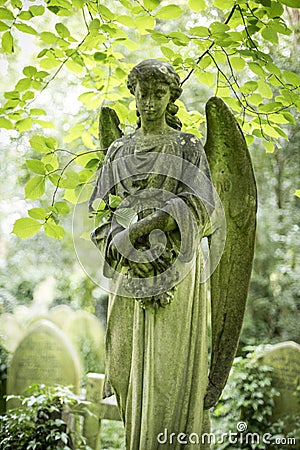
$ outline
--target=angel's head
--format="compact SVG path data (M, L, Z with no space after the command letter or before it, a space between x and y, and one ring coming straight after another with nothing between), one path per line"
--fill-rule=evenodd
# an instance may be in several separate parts
M166 106L165 117L168 125L175 129L180 130L182 125L179 119L176 115L178 108L174 102L178 99L181 94L182 90L180 86L180 78L173 68L169 63L152 59L149 59L141 62L133 68L129 74L127 84L128 88L133 95L136 95L137 86L140 85L154 84L157 86L168 86L169 92L170 93L168 102ZM140 117L138 123L138 128L140 125ZM137 114L140 115L138 110Z

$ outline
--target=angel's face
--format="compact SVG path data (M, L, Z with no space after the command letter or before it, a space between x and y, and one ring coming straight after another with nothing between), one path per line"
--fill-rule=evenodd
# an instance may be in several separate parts
M170 101L170 89L168 84L163 82L151 79L152 80L139 81L137 84L135 94L137 109L139 111L142 121L156 121L164 119L167 106Z

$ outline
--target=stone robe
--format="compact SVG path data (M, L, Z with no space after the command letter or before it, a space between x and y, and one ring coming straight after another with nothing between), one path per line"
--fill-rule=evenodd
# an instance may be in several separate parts
M106 340L106 377L116 396L121 416L124 422L126 435L126 449L131 450L182 449L209 448L201 444L202 434L209 431L208 411L203 411L203 401L208 381L207 284L201 283L200 277L203 266L203 256L199 248L200 239L210 233L209 208L203 206L192 190L181 181L186 178L186 166L179 161L188 161L210 177L203 146L194 135L171 130L159 137L153 136L141 137L137 132L115 141L110 147L100 174L91 202L97 197L106 198L109 192L125 199L143 190L149 193L149 207L139 214L139 219L152 212L156 205L150 202L151 189L169 192L176 195L167 199L163 208L175 217L182 217L187 206L195 219L193 223L187 220L184 236L183 261L193 262L186 276L177 284L172 302L164 307L141 307L141 303L134 298L111 294L109 300ZM93 240L105 255L109 265L122 272L122 259L113 261L109 252L112 235L122 229L108 221L95 230ZM163 174L156 174L154 158L149 158L150 153L172 155L169 168L164 167ZM179 248L182 237L177 229L166 233L169 248ZM205 182L201 188L208 204L213 205L212 192ZM171 166L175 159L177 179L168 176L166 172L174 173ZM108 265L104 270L105 276L110 277L110 270ZM110 162L119 162L112 170ZM196 232L198 239L194 239Z

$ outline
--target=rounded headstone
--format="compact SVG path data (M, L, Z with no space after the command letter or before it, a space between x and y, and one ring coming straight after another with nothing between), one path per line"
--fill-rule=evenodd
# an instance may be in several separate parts
M58 384L66 386L72 386L75 393L79 393L80 387L80 365L77 353L69 339L56 325L49 321L43 320L36 323L30 328L25 336L21 341L15 351L8 370L7 391L8 395L17 395L24 394L25 390L31 385L36 384L44 384L49 386ZM9 407L14 407L10 402Z
M283 419L286 415L290 415L290 420L287 426L287 430L293 428L292 419L295 416L300 414L300 404L299 391L297 392L297 387L299 390L300 381L300 345L292 341L285 342L270 346L265 352L261 359L261 362L266 365L273 367L273 372L271 373L272 385L280 394L278 397L275 397L275 404L273 409L272 420Z

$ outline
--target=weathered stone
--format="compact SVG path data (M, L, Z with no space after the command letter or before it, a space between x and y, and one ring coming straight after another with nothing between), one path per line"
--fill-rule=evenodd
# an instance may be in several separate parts
M90 211L95 214L94 202L98 197L106 202L110 194L119 196L125 209L135 212L137 220L125 225L109 213L92 234L92 239L105 259L102 277L110 280L109 289L110 293L106 342L106 377L116 396L121 417L125 425L127 450L159 449L160 445L157 438L165 428L176 438L165 448L182 449L181 436L196 433L200 436L209 430L209 409L217 400L226 382L238 342L244 311L252 262L255 230L256 192L251 163L245 141L238 125L224 103L215 98L208 105L208 139L206 150L211 166L213 180L217 183L220 177L226 219L229 223L229 238L226 243L226 254L214 279L211 370L208 376L207 309L207 288L203 257L198 245L201 238L210 237L211 242L217 229L225 228L225 220L221 224L220 201L218 208L204 149L195 135L182 132L175 102L182 92L179 76L170 64L162 61L146 60L135 66L129 74L127 86L135 97L138 119L136 131L111 143L90 201ZM117 120L108 109L102 118L114 131L109 135L102 124L106 141L115 139ZM198 447L205 450L210 446L205 444ZM216 131L217 139L209 139ZM226 180L222 179L224 164ZM185 449L193 448L189 443ZM178 259L182 264L176 266ZM242 190L239 184L242 178Z
M292 341L289 341L270 346L265 353L261 360L263 364L273 367L273 372L271 373L272 383L273 387L280 392L280 396L275 398L275 405L273 411L272 419L274 420L280 419L284 420L285 415L289 415L289 419L286 425L287 430L293 429L293 417L300 414L300 394L296 392L300 385L300 345Z
M92 373L88 373L86 380L86 399L89 403L90 401L89 410L92 414L87 414L84 421L84 426L83 433L87 440L87 443L91 448L96 449L100 448L101 419L117 420L121 420L115 397L111 397L108 399L102 400L102 394L105 377L104 374Z
M30 385L37 384L53 385L60 384L73 387L74 392L79 393L80 385L80 366L77 354L74 348L66 335L51 322L43 320L34 324L29 330L16 349L9 367L7 385L7 391L8 395L18 395L23 394ZM16 406L15 402L11 400L8 405L10 408Z
M104 370L104 331L102 325L95 315L82 310L74 312L65 322L65 326L62 329L70 339L76 348L81 357L87 371L99 372Z
M60 329L63 329L66 325L66 323L70 320L74 313L74 311L70 306L66 305L59 305L55 307L50 309L49 314L49 320L53 321Z
M221 260L210 279L211 289L212 321L212 352L210 368L210 377L211 391L206 400L207 406L211 407L216 402L226 383L236 351L243 321L253 260L256 222L257 198L256 185L250 156L243 133L236 123L234 116L222 100L214 96L207 102L206 111L208 134L205 148L214 185L224 208L226 219L226 242Z

